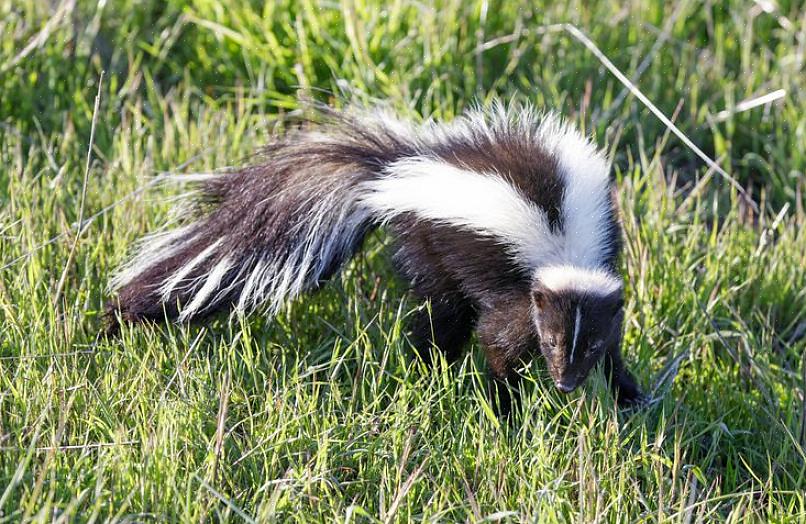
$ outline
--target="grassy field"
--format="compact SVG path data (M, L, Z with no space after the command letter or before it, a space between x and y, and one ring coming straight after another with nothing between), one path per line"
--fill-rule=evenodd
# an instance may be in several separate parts
M806 6L800 1L463 1L282 0L220 3L213 0L0 0L0 521L124 521L593 522L800 521L806 520L806 211ZM172 192L152 184L159 172L203 172L243 162L305 97L331 103L384 101L413 118L451 118L472 102L497 95L556 109L593 135L613 156L626 232L627 321L624 352L638 378L660 401L636 413L615 410L600 372L580 391L564 397L548 386L540 362L523 371L529 383L524 408L512 425L498 423L487 404L485 369L475 344L460 364L429 369L414 361L404 334L405 319L417 306L393 275L383 233L371 237L363 254L325 291L294 304L275 320L222 318L209 325L126 329L118 339L99 337L106 282L137 237L166 220ZM560 23L578 26L688 136L738 181L752 200L743 197L672 134ZM782 90L774 101L749 109L739 102Z

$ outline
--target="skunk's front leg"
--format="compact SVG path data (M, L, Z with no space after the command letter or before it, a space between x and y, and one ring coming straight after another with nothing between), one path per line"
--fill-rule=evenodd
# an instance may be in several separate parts
M476 318L476 313L471 304L462 296L457 293L451 293L434 297L417 311L409 324L410 332L410 339L419 357L428 364L432 363L432 352L435 347L443 352L448 363L455 361L461 354L463 348L469 340L475 326Z
M530 315L530 300L527 293L514 293L504 294L488 301L481 313L477 329L479 340L483 345L491 378L490 391L493 407L497 409L499 416L507 417L520 401L520 377L516 371L518 365L537 350L538 342Z
M610 347L604 357L604 365L605 373L609 381L610 387L618 404L622 406L628 406L642 403L646 399L631 373L626 368L623 361L620 349L620 336L619 342Z
M521 395L520 389L521 378L515 370L519 359L509 359L504 348L498 346L485 344L484 349L488 365L490 377L488 392L492 406L500 418L507 418L512 411L520 405Z

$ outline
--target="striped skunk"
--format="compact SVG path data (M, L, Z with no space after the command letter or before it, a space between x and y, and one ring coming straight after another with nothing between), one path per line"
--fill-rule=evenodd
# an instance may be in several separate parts
M247 312L260 307L271 316L287 301L323 285L359 250L367 233L385 224L396 239L395 264L417 297L431 303L416 314L409 324L409 338L422 359L428 361L435 346L451 361L457 359L475 328L488 360L495 402L504 413L517 398L517 365L540 351L557 388L568 393L584 381L594 364L602 361L619 404L641 401L643 395L622 362L620 346L623 317L623 285L617 270L621 233L607 160L583 135L557 117L523 106L495 103L471 110L448 124L429 121L418 126L385 111L320 109L317 118L274 138L262 152L261 164L224 174L187 176L199 186L182 226L143 238L134 257L114 277L110 287L118 293L107 309L113 331L121 321L198 320L228 307Z

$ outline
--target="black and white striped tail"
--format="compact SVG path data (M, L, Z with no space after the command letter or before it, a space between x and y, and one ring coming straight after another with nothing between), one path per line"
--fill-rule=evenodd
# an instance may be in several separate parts
M317 287L336 272L360 246L365 235L376 226L370 211L359 200L360 183L379 177L385 165L402 155L411 154L412 143L406 140L407 129L381 113L324 114L325 122L313 130L297 129L277 138L263 150L263 163L236 172L186 177L199 187L192 202L194 218L181 227L148 236L141 241L134 256L115 276L110 286L118 294L107 310L115 330L118 316L125 321L170 320L190 321L229 307L247 311L264 306L272 315L288 300Z

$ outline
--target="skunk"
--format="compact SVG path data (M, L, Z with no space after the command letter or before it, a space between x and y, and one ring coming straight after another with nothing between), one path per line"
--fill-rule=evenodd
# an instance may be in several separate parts
M260 164L227 173L185 177L199 186L181 227L145 236L132 259L114 277L110 286L118 295L107 307L114 329L119 321L197 320L229 307L245 312L260 308L271 316L289 300L323 285L359 250L366 235L378 226L386 226L395 240L395 265L416 296L428 304L411 319L408 334L419 355L428 362L435 347L451 362L457 358L475 330L486 354L498 408L506 413L517 398L517 366L540 351L557 388L568 393L583 382L596 362L602 361L619 404L641 401L642 394L621 360L620 346L623 317L623 284L617 270L622 235L606 158L590 141L557 116L525 106L496 102L471 110L447 124L428 121L417 126L383 110L320 108L317 117L274 137L263 150Z

